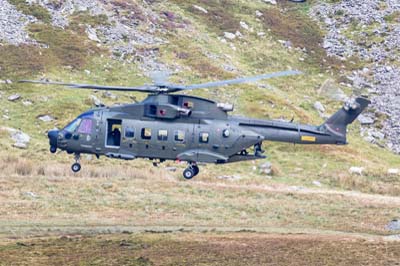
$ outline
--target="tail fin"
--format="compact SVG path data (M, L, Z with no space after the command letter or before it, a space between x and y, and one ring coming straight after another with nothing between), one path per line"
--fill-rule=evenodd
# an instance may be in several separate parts
M346 135L347 125L352 123L362 112L371 102L365 98L359 97L347 103L343 107L333 115L322 125L331 133L339 137L343 140L343 144L347 143L346 142Z

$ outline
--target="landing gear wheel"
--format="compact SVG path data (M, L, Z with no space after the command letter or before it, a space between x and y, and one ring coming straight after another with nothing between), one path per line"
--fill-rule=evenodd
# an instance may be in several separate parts
M80 171L81 169L81 165L78 163L74 163L71 167L72 171L76 173Z
M185 169L183 173L183 177L188 180L193 178L195 175L195 174L194 170L190 167L189 167Z
M197 176L199 172L200 171L198 166L196 165L192 165L192 169L194 172L194 176Z
M50 147L50 152L52 153L56 153L57 149L57 147L53 146Z

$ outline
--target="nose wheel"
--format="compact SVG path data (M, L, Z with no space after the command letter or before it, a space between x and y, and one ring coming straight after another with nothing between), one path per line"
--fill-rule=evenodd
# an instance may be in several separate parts
M79 162L80 160L80 154L75 154L75 162L76 163L72 164L71 168L74 173L76 173L80 171L81 170L81 166Z
M81 165L79 163L75 163L73 164L72 164L71 168L73 172L77 173L78 172L81 170Z
M193 164L189 164L189 166L185 169L183 173L183 177L188 180L192 179L194 176L198 175L199 171L199 167L196 164L192 163Z

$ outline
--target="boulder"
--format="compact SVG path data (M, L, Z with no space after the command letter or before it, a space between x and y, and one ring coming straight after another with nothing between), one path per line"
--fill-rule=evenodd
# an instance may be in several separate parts
M277 1L275 0L263 0L264 2L269 4L276 5L277 5Z
M204 14L208 14L208 11L204 8L197 5L193 5L193 8L204 13Z
M353 174L362 175L362 174L364 170L364 168L362 167L353 167L355 166L351 167L349 170L349 173Z
M273 171L272 168L272 164L270 162L266 162L259 165L259 170L260 174L268 175L272 175Z
M317 182L316 180L312 182L312 184L318 187L322 187L322 185L318 180Z
M399 175L400 173L400 169L394 168L390 168L392 169L388 169L387 173L390 175Z
M224 32L224 36L226 39L233 40L236 38L236 35L233 33L228 32Z
M363 125L370 125L374 123L376 121L373 118L364 114L360 114L357 119L358 119L359 122Z
M389 222L386 226L386 229L390 231L396 231L400 230L400 220L396 219L393 219L393 220Z
M18 94L14 94L8 97L9 102L10 101L16 101L20 99L22 97Z
M24 149L26 149L30 141L30 136L27 134L19 130L12 128L4 127L0 127L0 130L3 130L9 133L11 138L15 143L14 142L13 147Z
M240 26L247 31L251 30L250 29L250 28L246 22L242 21L240 21Z
M33 103L32 102L28 100L24 100L23 102L22 100L22 104L25 106L31 106Z
M52 116L48 115L43 115L36 118L38 118L38 119L44 122L50 122L54 120L54 118Z
M90 95L90 98L93 104L97 107L99 107L104 106L104 105L100 99L93 95Z
M325 109L322 103L318 101L314 103L314 107L320 114L325 112Z
M101 41L98 37L95 29L89 26L86 28L86 32L87 34L89 39L96 42L100 43Z
M111 100L116 100L117 98L117 96L108 91L106 91L102 93L103 97L113 99Z

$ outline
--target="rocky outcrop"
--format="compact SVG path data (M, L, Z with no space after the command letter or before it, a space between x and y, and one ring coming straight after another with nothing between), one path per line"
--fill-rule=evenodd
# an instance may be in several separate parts
M21 149L25 149L27 148L30 141L30 136L27 134L19 130L13 128L5 127L0 127L0 130L8 132L10 134L10 138L14 141L13 146L13 147Z
M364 1L360 0L344 0L334 4L322 3L314 7L311 13L327 31L323 45L329 55L337 57L343 60L348 60L353 56L359 57L366 67L352 73L348 76L357 95L361 92L369 94L372 100L371 109L387 118L377 131L387 139L387 147L400 154L400 68L391 63L400 60L400 2L396 0L381 1L377 0ZM364 120L364 124L373 125L374 117L369 116ZM369 139L373 138L370 134Z
M18 11L15 7L5 0L0 0L0 43L8 43L14 45L35 43L35 41L29 37L28 33L25 31L25 27L30 23L36 22L38 20L31 16L27 16Z

